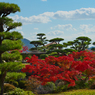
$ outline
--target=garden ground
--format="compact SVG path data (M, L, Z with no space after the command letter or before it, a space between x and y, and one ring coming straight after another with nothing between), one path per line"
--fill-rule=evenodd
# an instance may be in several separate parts
M38 94L41 95L95 95L95 89L79 89L77 90L72 90L64 92L63 92L56 94Z

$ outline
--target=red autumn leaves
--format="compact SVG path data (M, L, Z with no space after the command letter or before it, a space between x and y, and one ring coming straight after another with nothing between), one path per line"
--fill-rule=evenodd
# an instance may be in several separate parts
M92 52L82 51L80 52L74 52L71 54L67 56L62 56L58 57L50 56L46 58L45 59L45 60L38 59L38 57L34 55L30 58L26 57L27 62L32 63L32 65L26 65L25 68L22 69L22 72L31 72L29 73L33 72L33 75L32 73L31 77L35 77L36 78L42 82L42 85L44 85L48 82L56 82L56 80L60 79L66 82L67 83L69 83L68 87L71 86L75 86L75 81L79 81L77 80L83 76L84 73L88 79L93 76L94 76L95 72L95 54Z

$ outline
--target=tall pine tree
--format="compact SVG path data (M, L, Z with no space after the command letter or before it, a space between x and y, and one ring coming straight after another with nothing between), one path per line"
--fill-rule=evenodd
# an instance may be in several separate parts
M10 15L12 13L14 13L18 11L19 12L20 12L20 8L17 6L19 5L6 3L4 2L0 2L0 86L1 88L0 95L3 95L4 82L6 75L8 71L15 71L22 68L22 63L20 62L16 62L12 60L18 60L19 58L17 57L17 53L20 58L20 54L14 51L14 52L12 51L12 53L8 53L8 51L18 49L21 49L21 40L22 36L19 32L13 31L14 32L9 32L10 30L22 25L23 24L19 22L15 22L10 18L7 16ZM8 56L6 57L3 56L5 55L8 54ZM10 56L13 57L11 61ZM4 59L7 62L3 62ZM14 55L14 57L12 56L10 55ZM16 58L15 56L16 54ZM9 61L8 59L9 57Z

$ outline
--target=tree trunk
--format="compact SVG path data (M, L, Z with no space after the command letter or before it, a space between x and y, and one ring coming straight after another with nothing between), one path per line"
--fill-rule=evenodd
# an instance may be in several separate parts
M2 52L0 50L0 63L2 63L2 56L1 58ZM2 37L0 37L0 48L2 45L2 41L3 41Z
M0 63L2 63L2 58L1 55L3 54L0 54Z
M0 79L0 84L1 90L0 95L3 95L4 89L4 82L6 74L6 71L3 75L3 72L1 72Z

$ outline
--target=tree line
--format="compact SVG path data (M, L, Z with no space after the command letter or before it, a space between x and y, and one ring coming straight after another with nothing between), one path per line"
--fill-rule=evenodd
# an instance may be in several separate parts
M79 52L89 48L90 43L91 44L91 39L89 37L83 36L78 37L74 40L73 41L63 42L64 40L64 38L60 38L56 37L58 38L53 38L49 40L45 37L47 35L43 33L39 33L36 35L38 40L34 40L29 43L32 44L36 47L30 49L30 51L36 50L37 51L46 52L46 54L53 55L61 56L59 55L63 56L61 55L67 55L72 52L74 51L78 51ZM92 43L94 46L95 44L95 42ZM94 50L94 48L91 49Z

